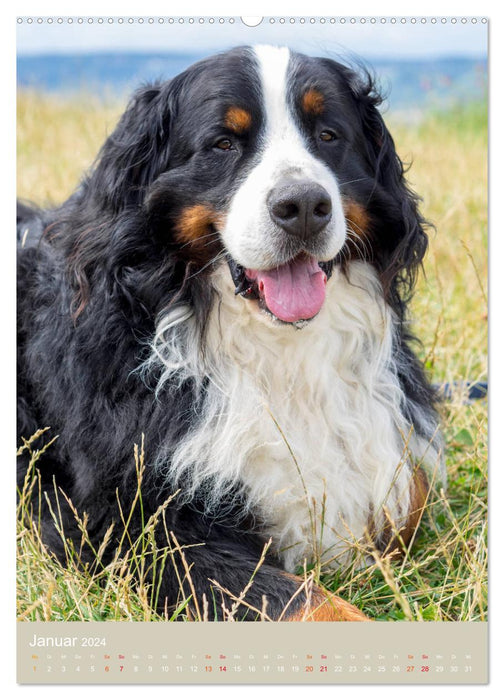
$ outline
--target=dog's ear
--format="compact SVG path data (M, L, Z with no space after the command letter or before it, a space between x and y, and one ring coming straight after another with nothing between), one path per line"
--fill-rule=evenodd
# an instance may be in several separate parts
M141 231L145 221L134 217L140 210L147 188L160 172L168 168L169 155L169 138L173 100L170 82L141 88L135 93L115 129L102 146L94 167L82 186L64 206L61 219L62 241L68 261L68 273L74 293L72 301L72 317L76 320L88 303L91 289L99 265L105 265L116 271L108 277L119 280L119 270L134 249L138 253L142 240Z
M354 79L351 89L357 101L366 142L367 158L375 179L375 186L372 198L376 201L379 211L378 216L383 220L377 254L381 277L385 292L400 313L411 296L418 270L426 251L428 242L425 228L429 225L421 215L419 209L419 198L409 187L405 178L405 167L398 155L393 139L378 108L383 98L375 91L372 78L368 75L366 80Z
M139 204L143 199L145 189L157 174L168 167L169 149L169 136L171 113L171 94L169 82L161 85L142 88L136 92L112 134L108 137L98 155L96 166L88 181L88 191L104 208L118 212L125 207Z

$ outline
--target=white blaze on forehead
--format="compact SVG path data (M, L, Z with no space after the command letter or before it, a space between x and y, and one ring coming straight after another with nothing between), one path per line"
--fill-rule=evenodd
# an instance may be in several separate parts
M255 269L268 269L287 261L278 258L278 239L281 232L271 219L267 204L268 196L273 188L284 178L312 180L326 189L332 201L332 218L327 226L324 244L318 256L319 261L333 259L344 244L346 227L341 198L335 174L319 159L310 152L289 105L289 72L290 50L284 47L256 46L254 50L260 82L264 125L259 144L256 164L239 187L232 200L225 227L222 233L226 245L233 258L244 267Z
M269 137L275 132L280 135L285 133L285 127L291 133L283 138L293 137L297 140L298 136L293 126L287 103L287 71L291 52L285 47L279 48L268 46L257 46L254 50L257 58L262 90L262 94L266 124L266 132Z

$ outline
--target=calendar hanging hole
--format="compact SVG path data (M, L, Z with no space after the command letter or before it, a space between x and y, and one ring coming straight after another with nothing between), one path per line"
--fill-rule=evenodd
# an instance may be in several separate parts
M263 21L263 17L261 16L247 16L245 17L241 17L241 21L247 26L250 27L254 27L259 25Z

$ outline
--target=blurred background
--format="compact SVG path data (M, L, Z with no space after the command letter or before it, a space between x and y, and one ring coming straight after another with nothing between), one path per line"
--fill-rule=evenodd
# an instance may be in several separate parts
M55 18L46 18L42 24L25 17L18 25L18 85L56 93L91 91L99 95L122 97L141 82L169 78L208 54L242 44L259 43L280 44L311 55L325 55L352 60L353 55L362 58L374 68L388 96L388 107L408 118L418 118L419 112L427 107L449 107L484 97L487 83L487 24L467 18L452 22L451 18L419 18L382 22L379 18L373 23L350 18L266 18L256 27L247 27L240 18L162 18L111 18L97 18Z

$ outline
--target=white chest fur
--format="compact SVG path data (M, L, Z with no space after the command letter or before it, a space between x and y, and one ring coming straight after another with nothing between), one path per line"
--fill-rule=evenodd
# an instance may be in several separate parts
M395 368L393 352L394 319L381 294L379 283L371 265L353 262L347 279L338 268L328 283L326 303L317 317L301 329L273 323L255 304L234 295L228 270L223 268L213 277L218 296L209 320L204 355L197 350L191 318L175 325L172 318L160 324L156 351L165 364L165 378L190 376L211 379L202 408L191 431L172 456L170 471L190 490L212 483L209 499L217 503L230 484L242 486L249 504L265 521L265 534L273 537L273 545L289 571L318 555L323 563L338 566L350 558L353 543L364 536L372 518L379 528L385 506L398 524L408 511L411 474L411 429L401 413L402 395Z

